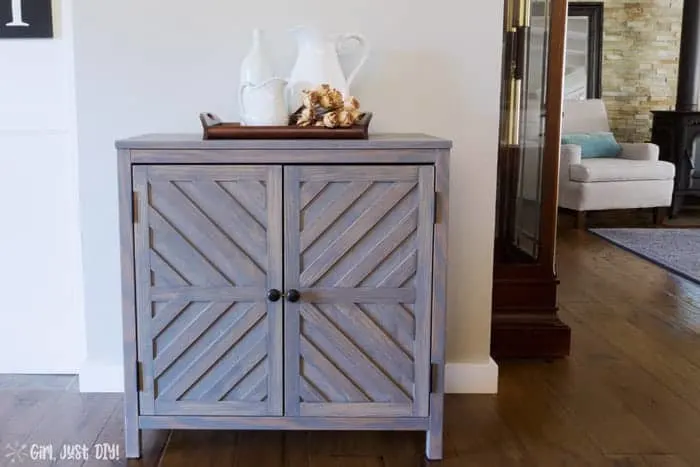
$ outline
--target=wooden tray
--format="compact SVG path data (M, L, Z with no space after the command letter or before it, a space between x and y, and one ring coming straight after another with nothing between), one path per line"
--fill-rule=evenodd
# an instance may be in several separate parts
M224 123L216 115L209 113L200 113L200 118L203 128L203 139L207 140L226 139L369 139L369 127L372 116L372 112L366 112L356 124L351 127L330 129L323 127L298 127L294 125L282 126L245 126L238 123Z

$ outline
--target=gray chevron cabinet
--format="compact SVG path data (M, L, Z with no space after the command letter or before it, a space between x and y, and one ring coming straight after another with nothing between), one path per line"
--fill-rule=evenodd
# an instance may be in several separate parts
M255 140L203 141L195 135L148 135L117 141L118 156L124 352L126 456L141 457L141 429L319 430L418 430L427 432L426 454L429 459L442 459L445 339L449 166L450 141L423 135L376 134L365 140Z

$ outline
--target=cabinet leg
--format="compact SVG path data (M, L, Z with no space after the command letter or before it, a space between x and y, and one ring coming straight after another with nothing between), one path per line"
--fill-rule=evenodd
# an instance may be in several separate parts
M125 441L125 452L126 458L135 459L141 457L142 447L142 432L138 425L138 415L136 411L132 410L132 406L127 402L125 405L125 413L124 417L125 421L125 427L124 431Z
M443 456L443 435L444 401L444 394L440 393L430 394L430 416L429 429L426 435L426 456L428 460L442 460Z
M137 427L131 428L127 425L125 428L125 450L126 458L131 459L136 459L141 458L142 444L142 435L141 430Z

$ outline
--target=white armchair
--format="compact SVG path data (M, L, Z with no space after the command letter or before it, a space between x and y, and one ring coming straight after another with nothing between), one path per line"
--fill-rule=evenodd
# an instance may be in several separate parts
M672 163L659 161L659 147L649 143L620 143L622 151L618 157L581 159L581 146L565 144L561 146L559 182L559 206L577 211L577 227L582 228L585 223L586 211L620 209L655 208L655 218L659 222L661 209L671 205L675 173L675 167ZM565 101L562 134L610 132L607 114L603 100Z

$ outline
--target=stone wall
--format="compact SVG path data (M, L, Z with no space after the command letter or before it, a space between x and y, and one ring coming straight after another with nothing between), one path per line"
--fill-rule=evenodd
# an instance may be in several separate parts
M620 141L641 142L650 140L652 120L651 110L667 110L675 107L678 62L683 0L605 0L602 83L604 100L607 106L613 130Z

